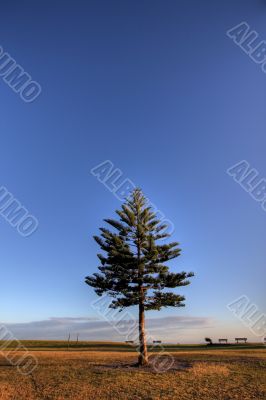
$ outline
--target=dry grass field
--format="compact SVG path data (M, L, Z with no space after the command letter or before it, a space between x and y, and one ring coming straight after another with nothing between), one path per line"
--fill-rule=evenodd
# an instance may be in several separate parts
M124 400L129 399L154 400L158 399L201 400L251 400L266 399L266 352L265 348L257 349L215 349L211 350L194 348L194 350L179 350L172 353L175 359L175 368L165 373L157 373L148 368L139 369L133 366L136 359L135 351L103 351L99 349L95 351L63 350L38 350L32 351L38 360L38 366L29 376L24 376L19 373L16 366L9 365L2 352L0 359L0 400L7 400L62 400L66 399L81 400L102 400L109 399Z

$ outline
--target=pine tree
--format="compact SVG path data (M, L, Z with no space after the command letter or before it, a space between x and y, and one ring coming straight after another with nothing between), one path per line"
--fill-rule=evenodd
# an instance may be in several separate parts
M113 297L110 307L122 309L131 306L138 306L139 314L139 354L138 365L144 365L148 363L147 347L145 335L145 310L159 310L163 307L180 307L184 306L185 297L165 290L167 288L174 288L190 284L189 278L195 274L185 272L171 273L165 263L179 256L181 251L177 242L173 242L166 244L160 244L160 240L171 236L164 232L167 226L161 222L148 204L145 197L140 189L135 189L122 206L121 210L116 211L119 217L119 221L111 219L103 220L114 229L100 228L101 235L94 238L105 254L97 254L101 264L98 268L100 272L86 278L85 282L94 288L96 293L100 296L106 293Z

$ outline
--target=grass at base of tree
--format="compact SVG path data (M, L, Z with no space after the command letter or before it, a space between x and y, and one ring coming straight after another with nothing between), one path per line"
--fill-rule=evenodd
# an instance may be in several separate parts
M66 399L81 400L105 400L109 399L122 400L132 399L139 400L175 399L184 400L237 400L266 399L266 349L253 349L205 350L199 348L192 351L182 350L172 353L178 362L185 363L189 367L182 370L159 373L143 368L132 368L138 356L134 353L123 351L43 351L33 351L38 360L38 366L34 372L27 376L20 375L16 367L9 365L2 354L0 358L0 400L62 400Z

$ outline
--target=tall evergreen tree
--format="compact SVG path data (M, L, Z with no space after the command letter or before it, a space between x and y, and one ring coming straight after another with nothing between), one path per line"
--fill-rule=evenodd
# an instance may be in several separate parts
M160 239L166 238L171 235L164 233L166 226L156 216L140 189L135 189L122 206L121 210L116 211L119 217L119 221L111 219L104 219L113 229L100 228L101 235L94 238L105 254L97 254L101 264L98 268L100 272L87 277L85 282L94 288L96 293L100 296L106 293L114 298L110 305L111 308L123 308L136 305L139 310L139 354L138 365L144 365L148 363L147 347L145 335L145 310L159 310L163 307L180 307L184 306L185 297L164 289L168 288L174 288L187 285L191 282L187 279L195 274L186 272L174 273L169 272L169 268L165 263L179 256L181 251L177 242L173 242L166 244L160 244Z

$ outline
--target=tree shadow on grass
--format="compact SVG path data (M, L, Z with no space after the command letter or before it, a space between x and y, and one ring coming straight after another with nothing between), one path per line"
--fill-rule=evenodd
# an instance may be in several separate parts
M149 364L144 366L138 366L137 363L118 361L102 364L92 364L93 368L98 371L110 371L112 370L124 372L138 372L155 373L176 372L180 371L185 372L193 367L193 363L186 360L178 359L175 358L171 359L171 363L167 363L167 356L165 356L166 362L165 364L164 360L162 355L160 360L154 356L149 356Z

